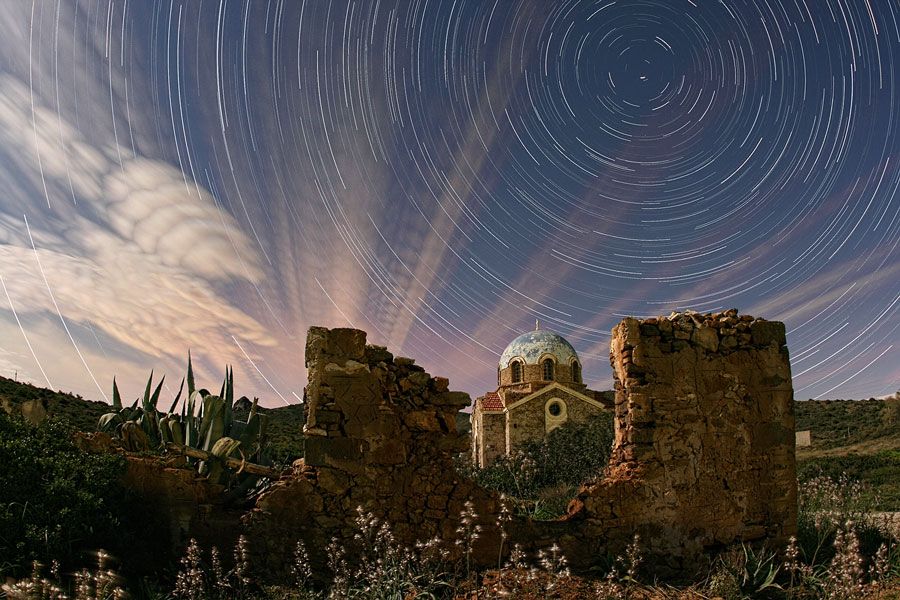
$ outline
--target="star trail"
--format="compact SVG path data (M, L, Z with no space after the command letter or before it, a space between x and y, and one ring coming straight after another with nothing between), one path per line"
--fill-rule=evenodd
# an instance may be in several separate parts
M705 312L733 308L787 324L796 398L865 398L890 394L900 388L900 128L900 5L894 0L486 0L18 0L0 5L0 334L0 373L102 400L115 374L127 395L136 395L150 368L169 373L173 396L190 348L201 379L212 384L234 363L238 391L273 407L302 398L305 328L353 326L474 395L494 385L497 356L510 340L539 321L571 341L584 361L585 382L597 390L610 386L609 331L624 315L651 316L687 308Z

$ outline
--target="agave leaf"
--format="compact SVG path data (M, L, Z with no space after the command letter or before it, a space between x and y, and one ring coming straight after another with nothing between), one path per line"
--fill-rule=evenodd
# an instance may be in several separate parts
M155 411L144 412L139 419L138 422L147 436L149 443L154 447L159 445L159 430L157 412Z
M264 450L268 446L268 441L267 434L269 422L269 416L264 414L259 415L260 422L260 426L258 436L258 445L260 450Z
M173 442L180 445L184 445L184 438L183 427L181 423L177 421L171 420L168 423L171 433Z
M127 421L120 426L120 437L125 449L131 451L145 451L150 449L150 441L140 425L132 421Z
M234 420L230 430L227 436L235 439L242 439L243 432L246 431L247 423L239 420Z
M187 383L188 383L188 395L190 396L194 394L195 388L195 382L192 367L191 355L189 349L188 356Z
M130 408L133 414L138 408L138 405L141 400L141 398L137 398L133 403Z
M241 445L241 441L227 437L223 437L218 439L210 451L213 456L224 459L231 455Z
M233 453L242 443L229 437L222 437L215 442L210 452L215 458L207 463L209 480L216 483L221 483L224 478L225 473L224 468L224 459Z
M194 391L189 394L184 422L185 428L185 440L187 445L196 447L198 437L197 432L200 417L195 414L196 408L198 403L202 406L202 399L198 391Z
M230 435L233 424L233 371L228 367L226 367L226 377L223 386L224 395L222 395L224 402L223 412L225 424L225 432Z
M243 446L248 452L255 453L256 447L258 443L260 430L262 423L261 415L257 414L253 414L244 425L242 433L238 438Z
M164 375L155 389L153 394L149 400L149 406L145 407L145 410L154 412L157 410L157 406L161 390L163 384L165 379L165 375Z
M174 413L178 403L184 387L185 379L183 378L181 383L177 394L168 412L170 414Z
M111 412L101 416L98 421L97 430L103 432L115 431L116 426L124 422L120 414L116 412Z
M222 412L224 400L219 397L210 395L203 398L203 415L200 426L198 441L202 444L201 448L208 451L216 441L224 435L224 418Z
M171 429L169 425L169 416L165 416L160 419L158 424L159 428L159 435L160 439L163 444L169 443L174 441Z
M122 404L121 397L119 391L117 387L115 376L114 375L113 384L113 406L117 411L123 409Z
M143 398L142 406L143 406L145 410L149 410L150 391L152 386L153 374L153 370L151 370L150 376L147 382Z

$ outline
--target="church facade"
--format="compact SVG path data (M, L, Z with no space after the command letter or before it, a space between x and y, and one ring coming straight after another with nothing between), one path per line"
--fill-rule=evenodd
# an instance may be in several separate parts
M481 469L500 457L529 442L540 440L554 429L568 422L583 422L611 408L610 400L602 393L589 390L582 380L582 364L572 345L561 336L538 325L534 331L518 336L509 344L500 357L497 374L498 388L477 398L470 418L473 462Z

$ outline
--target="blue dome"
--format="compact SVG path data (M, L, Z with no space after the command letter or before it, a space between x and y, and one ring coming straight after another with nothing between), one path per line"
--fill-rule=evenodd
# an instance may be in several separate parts
M577 353L569 342L559 335L551 331L539 329L521 335L514 339L506 348L501 356L499 364L501 369L507 368L511 359L518 357L522 358L526 364L537 364L543 354L551 354L556 357L558 363L568 364L571 359L578 359Z

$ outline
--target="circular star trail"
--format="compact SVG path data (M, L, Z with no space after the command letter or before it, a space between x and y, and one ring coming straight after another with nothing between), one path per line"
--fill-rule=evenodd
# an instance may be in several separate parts
M585 379L595 389L609 386L608 330L625 315L648 316L679 309L740 311L787 323L796 397L866 397L890 394L900 388L900 106L900 7L883 0L754 0L440 1L176 0L130 1L64 0L3 6L0 176L8 193L0 201L0 326L3 330L0 367L24 373L35 381L100 397L114 374L138 379L152 367L179 373L189 346L208 377L218 377L226 361L237 364L239 387L271 404L297 401L305 378L302 343L309 325L354 326L474 395L491 388L499 350L536 320L570 340L585 361Z

